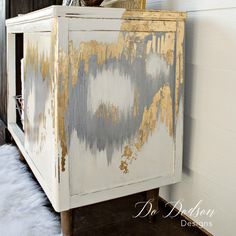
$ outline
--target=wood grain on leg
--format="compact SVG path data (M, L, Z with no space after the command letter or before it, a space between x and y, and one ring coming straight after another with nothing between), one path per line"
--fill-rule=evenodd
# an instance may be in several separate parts
M20 152L19 160L24 163L26 162L24 157Z
M73 213L72 215L72 210L68 210L68 211L61 212L61 227L63 235L64 236L72 236L73 234L72 219Z

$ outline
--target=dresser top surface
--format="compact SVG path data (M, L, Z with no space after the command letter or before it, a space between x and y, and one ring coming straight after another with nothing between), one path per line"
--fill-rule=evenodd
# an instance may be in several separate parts
M154 21L167 20L184 20L186 17L186 13L184 12L165 11L151 10L128 10L121 8L116 8L94 7L79 7L57 6L51 6L46 8L22 15L6 20L6 26L33 21L55 17L59 17L82 18L89 18L108 19L112 19L135 20L150 20Z

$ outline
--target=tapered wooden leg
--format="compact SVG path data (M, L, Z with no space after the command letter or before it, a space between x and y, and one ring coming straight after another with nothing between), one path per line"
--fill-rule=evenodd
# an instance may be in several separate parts
M159 188L151 190L150 190L146 192L146 199L147 201L151 200L152 204L152 209L155 209L157 212L159 209L158 203L159 197ZM155 221L156 217L156 215L149 215L149 222L152 223Z
M73 235L72 218L73 217L72 210L68 210L68 211L61 212L61 227L63 235L64 236L71 236Z
M19 160L25 163L26 162L24 157L20 152Z

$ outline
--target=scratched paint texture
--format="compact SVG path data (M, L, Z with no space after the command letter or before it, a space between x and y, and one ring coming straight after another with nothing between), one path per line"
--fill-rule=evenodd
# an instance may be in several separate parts
M25 149L30 155L33 161L44 178L48 180L49 187L52 183L53 162L48 162L48 157L54 158L55 154L54 144L55 136L55 131L54 112L55 110L54 91L53 73L54 69L54 55L53 51L54 46L51 33L43 32L45 33L25 33L24 36L24 107L25 121L24 119L25 135ZM50 163L47 165L44 163Z
M59 138L61 145L61 170L65 171L65 157L70 153L69 149L76 138L80 144L84 144L86 149L95 159L102 153L106 157L107 167L111 166L115 163L121 174L130 174L130 165L138 159L142 158L142 162L146 162L142 152L145 146L158 133L165 132L173 144L171 148L174 153L175 133L175 127L179 103L182 96L183 71L182 46L183 40L176 41L176 37L183 38L183 31L171 32L137 32L129 31L130 26L126 20L121 26L121 32L70 32L69 36L68 55L59 49L58 62L58 105L58 118ZM28 42L25 53L26 77L26 104L30 101L30 107L38 108L32 112L28 112L26 118L26 132L29 138L29 143L39 143L38 154L46 141L48 134L46 116L53 117L55 112L52 90L53 71L55 64L54 53L47 53L53 50L54 45L49 46L48 52L40 49L36 39L34 44ZM166 159L173 160L173 155L167 155ZM153 153L159 152L153 145ZM52 134L55 125L52 120ZM169 172L173 167L173 162L169 167ZM120 160L117 165L117 152Z
M120 15L119 19L110 19L111 15L99 17L96 13L100 9L81 10L83 14L88 14L88 18L70 14L73 8L59 8L52 8L53 17L47 20L52 30L38 32L32 27L32 32L24 32L24 91L25 119L24 148L42 178L53 196L52 200L59 210L63 210L117 197L179 181L182 166L183 102L183 68L184 13L151 11L129 11L121 10L113 11ZM97 20L104 23L104 30L91 23ZM36 18L32 17L32 22L39 20L45 22L40 13ZM31 24L27 21L23 28L18 21L21 30ZM142 1L134 1L134 5ZM89 30L83 27L88 25ZM44 13L48 16L48 10ZM60 17L53 14L61 14Z
M121 162L119 167L123 173L129 173L128 165L137 159L137 154L156 128L159 121L166 126L169 135L175 142L175 126L179 103L182 96L183 72L183 44L182 39L176 41L176 28L177 22L153 21L142 21L143 25L135 21L123 20L120 26L120 32L110 32L99 41L96 37L103 32L86 31L87 39L80 41L84 32L73 31L80 36L74 39L69 36L69 55L65 54L63 50L59 49L58 108L59 139L61 146L61 170L64 171L71 141L72 132L76 129L79 140L85 143L87 148L96 156L96 152L106 151L107 163L111 164L114 150L129 150L129 152L124 151L121 155ZM127 101L122 103L121 96L114 95L122 83L120 90L125 96ZM132 16L132 12L126 11L122 17ZM157 28L168 32L162 33L153 33ZM179 38L183 38L182 25L181 30L177 34ZM116 34L116 40L113 35L110 43L109 39L112 34ZM172 15L167 12L161 16ZM128 142L132 147L123 145ZM111 81L115 78L120 78L119 80ZM146 91L146 95L142 90L140 93L139 89ZM159 79L158 83L152 82ZM96 91L99 86L101 91ZM110 96L108 91L113 91ZM144 99L139 97L144 94ZM144 13L140 12L140 18ZM145 69L141 68L145 63ZM90 34L94 36L89 39ZM155 89L156 94L152 94ZM142 75L144 80L140 79Z
M111 33L116 35L112 37L115 41L107 42L97 41L92 32L87 32L86 35L87 40L83 41L80 33L71 33L71 40L69 46L70 67L68 87L68 104L65 119L65 124L68 140L68 146L70 146L72 132L76 130L78 139L83 142L95 157L97 152L106 151L107 165L112 163L113 154L115 150L120 152L120 165L116 167L126 174L129 172L128 166L139 157L139 152L155 131L156 133L159 123L166 125L166 131L170 137L174 137L174 119L175 114L174 110L175 98L175 68L174 64L175 42L175 33L146 33L120 32L119 34L108 32L100 33L102 38L111 38Z
M51 77L52 69L50 62L50 51L46 48L42 49L39 45L39 41L35 39L38 36L41 41L45 37L41 35L27 37L25 34L25 51L24 72L25 82L24 86L25 94L25 114L26 116L25 129L29 142L36 143L41 143L45 137L46 133L40 135L40 125L44 123L46 118L47 111L45 110L46 102L50 97L50 81ZM50 35L47 35L45 39L50 40Z

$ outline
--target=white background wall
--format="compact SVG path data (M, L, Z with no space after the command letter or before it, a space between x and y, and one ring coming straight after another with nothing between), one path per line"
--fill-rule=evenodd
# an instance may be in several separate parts
M202 216L196 218L190 216L195 222L211 222L212 226L209 225L204 227L213 235L226 236L236 236L236 208L235 204L236 196L236 0L148 0L148 8L157 9L182 10L188 12L186 31L186 99L185 122L184 159L184 168L183 181L178 184L167 187L161 188L161 196L170 201L176 201L184 198L183 209L189 209L193 207L201 200L200 209L215 209L215 213L211 218Z

